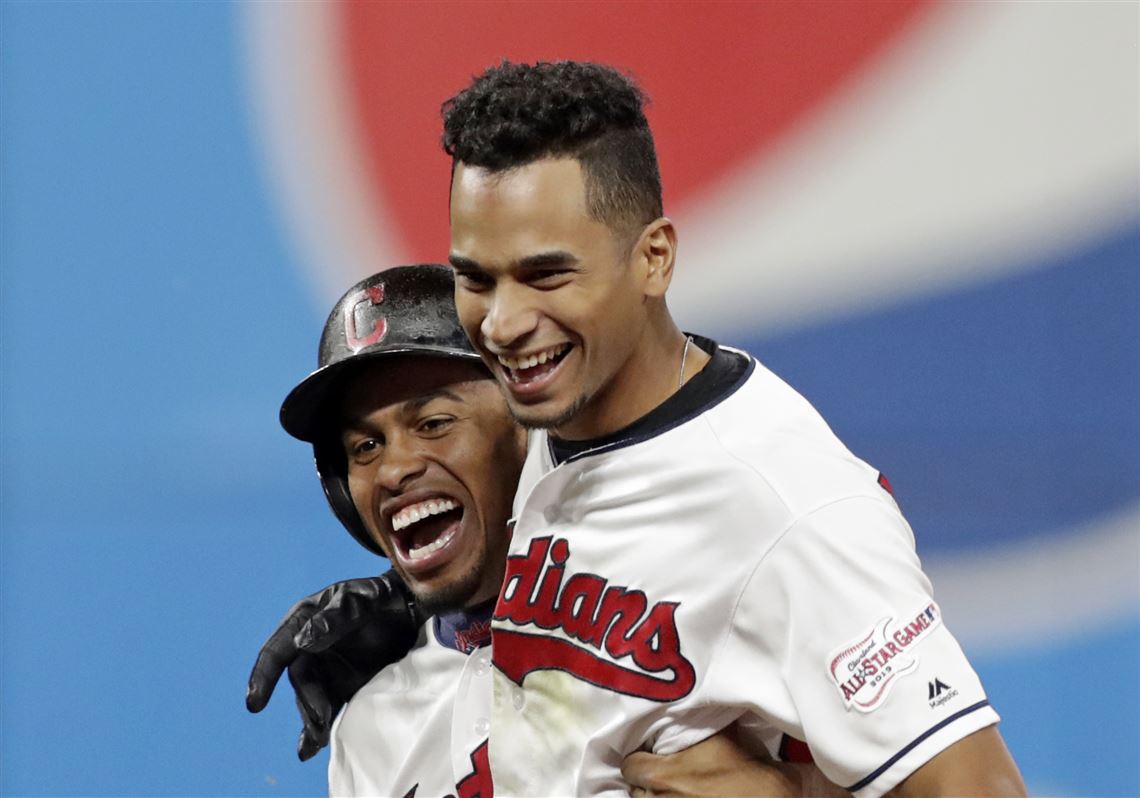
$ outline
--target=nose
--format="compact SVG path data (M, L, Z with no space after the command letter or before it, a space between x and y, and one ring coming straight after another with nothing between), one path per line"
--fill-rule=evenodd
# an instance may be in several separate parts
M399 435L389 439L383 453L381 462L376 473L376 481L385 490L392 493L397 493L406 488L410 482L422 475L426 468L426 460L415 441L404 435Z
M485 342L497 349L508 349L517 344L534 330L537 325L538 313L532 302L532 292L524 286L510 283L500 283L489 298L485 315L480 325L480 332Z

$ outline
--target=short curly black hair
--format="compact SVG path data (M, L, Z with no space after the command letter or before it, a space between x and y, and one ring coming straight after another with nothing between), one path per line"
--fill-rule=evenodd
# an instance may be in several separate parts
M443 148L456 162L500 172L548 157L571 157L579 161L583 170L588 211L591 217L622 233L637 230L663 214L661 181L652 134L642 108L648 99L632 79L609 65L569 61L522 64L504 61L476 76L470 85L443 104Z

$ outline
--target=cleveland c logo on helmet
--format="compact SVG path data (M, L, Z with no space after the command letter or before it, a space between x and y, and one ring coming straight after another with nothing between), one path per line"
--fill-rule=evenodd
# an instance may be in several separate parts
M384 302L384 284L378 284L361 290L346 303L349 309L344 315L346 345L355 353L366 347L377 343L383 339L387 332L387 319L381 316L372 320L372 331L363 336L359 335L357 320L358 315L368 318L372 317L372 309Z

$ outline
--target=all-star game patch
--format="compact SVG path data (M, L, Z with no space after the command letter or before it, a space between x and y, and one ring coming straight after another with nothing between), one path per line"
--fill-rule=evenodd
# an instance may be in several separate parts
M912 649L942 623L938 605L932 602L914 615L905 617L896 624L893 615L881 619L867 634L834 650L828 657L828 672L840 693L846 708L869 713L882 705L896 679L917 668L918 660Z

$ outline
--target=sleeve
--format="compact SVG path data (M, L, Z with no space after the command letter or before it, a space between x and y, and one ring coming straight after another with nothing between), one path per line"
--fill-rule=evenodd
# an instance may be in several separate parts
M912 531L891 500L860 496L831 503L798 519L760 562L741 595L724 655L719 660L729 694L756 697L761 675L775 676L779 684L755 701L758 710L780 730L806 741L818 766L832 780L862 798L873 798L890 790L933 756L963 737L998 721L978 678L946 625L915 551Z
M340 724L344 715L342 711L334 721L330 734L330 751L328 769L328 786L330 798L337 798L341 796L351 796L356 794L352 777L352 769L347 760L345 748L341 740Z

